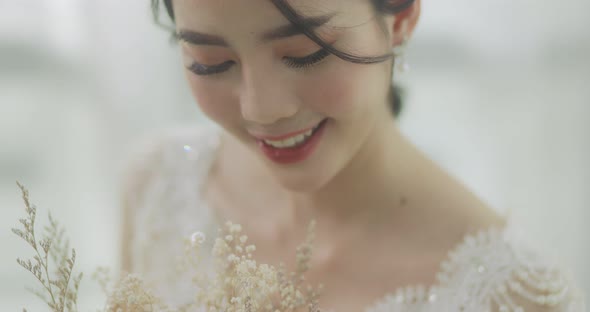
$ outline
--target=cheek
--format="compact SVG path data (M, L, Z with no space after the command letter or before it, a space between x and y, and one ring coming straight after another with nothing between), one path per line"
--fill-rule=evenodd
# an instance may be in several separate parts
M238 106L233 104L235 100L228 88L228 87L219 81L203 79L204 78L196 77L192 73L188 72L186 75L192 93L199 107L206 116L220 124L227 125L232 122L233 118L238 114L236 110Z
M358 103L357 99L358 97L358 82L354 79L352 74L340 74L322 75L315 78L317 79L310 79L304 83L299 93L303 95L303 102L313 110L336 118L342 115L345 115L357 109Z

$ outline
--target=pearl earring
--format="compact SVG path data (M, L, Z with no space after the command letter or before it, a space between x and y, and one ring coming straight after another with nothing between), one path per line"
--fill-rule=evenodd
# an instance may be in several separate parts
M404 38L401 44L398 45L393 48L392 47L392 52L395 58L394 61L394 68L400 72L405 72L409 71L410 67L406 59L405 54L407 46L408 40L407 38Z

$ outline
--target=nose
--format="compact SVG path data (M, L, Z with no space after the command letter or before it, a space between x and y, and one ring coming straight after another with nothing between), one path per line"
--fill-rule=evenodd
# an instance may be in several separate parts
M244 68L243 74L242 87L240 91L240 103L242 116L244 120L255 124L264 125L271 125L276 123L282 119L288 119L296 114L299 108L297 98L294 94L292 85L287 80L280 77L280 73L273 73L272 69L253 69Z

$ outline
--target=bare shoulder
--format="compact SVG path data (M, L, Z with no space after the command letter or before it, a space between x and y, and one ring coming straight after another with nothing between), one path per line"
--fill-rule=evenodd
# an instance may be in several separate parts
M137 141L133 143L124 155L120 172L119 184L119 193L122 223L122 270L132 272L130 253L134 230L134 220L148 193L153 196L153 192L166 189L157 186L173 182L180 176L204 171L209 164L212 153L216 146L217 129L211 126L199 125L188 125L155 130L144 135Z

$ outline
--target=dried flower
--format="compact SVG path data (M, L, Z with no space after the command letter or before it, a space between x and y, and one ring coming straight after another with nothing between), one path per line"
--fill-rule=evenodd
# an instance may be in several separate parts
M194 246L199 246L203 244L205 242L206 238L205 234L201 232L197 231L191 235L191 242L193 245Z
M27 242L34 249L33 261L17 258L17 263L35 276L42 286L42 290L31 290L34 294L45 302L54 312L77 311L77 298L80 281L83 277L82 273L74 276L73 271L77 254L74 249L69 250L69 241L64 239L64 229L49 215L50 226L44 228L46 233L42 239L36 240L35 224L37 209L30 203L28 190L18 182L16 182L22 193L27 218L19 220L24 229L12 229L13 232ZM56 267L51 275L52 265Z
M111 312L152 311L165 311L170 309L164 304L151 293L144 284L140 277L133 274L128 274L119 281L112 292L109 295L107 305L105 311Z
M161 311L173 311L288 312L303 308L311 312L319 312L319 297L323 286L314 288L309 285L304 289L304 275L309 268L309 262L311 258L314 235L315 221L310 222L305 242L297 248L296 256L297 264L296 271L288 273L283 264L276 268L267 264L260 264L252 259L252 253L256 251L256 245L246 245L249 236L241 234L242 226L228 221L223 228L219 229L219 234L211 251L216 269L212 277L204 272L201 250L206 238L204 233L197 231L185 240L185 254L178 267L182 272L191 272L193 282L197 288L194 303L171 309L151 292L138 275L126 274L112 286L108 268L98 268L93 277L99 284L107 296L107 301L103 311L112 312ZM47 235L40 240L36 239L34 228L35 224L36 208L29 203L28 192L23 186L17 183L22 191L28 218L19 220L24 229L13 229L13 232L27 242L37 252L32 261L17 259L18 263L33 274L43 286L44 292L33 292L50 306L53 312L77 311L76 301L79 283L82 275L73 276L72 272L76 257L75 249L69 252L69 242L64 237L64 231L50 215L50 226L46 227ZM49 256L57 267L54 277L49 275Z

